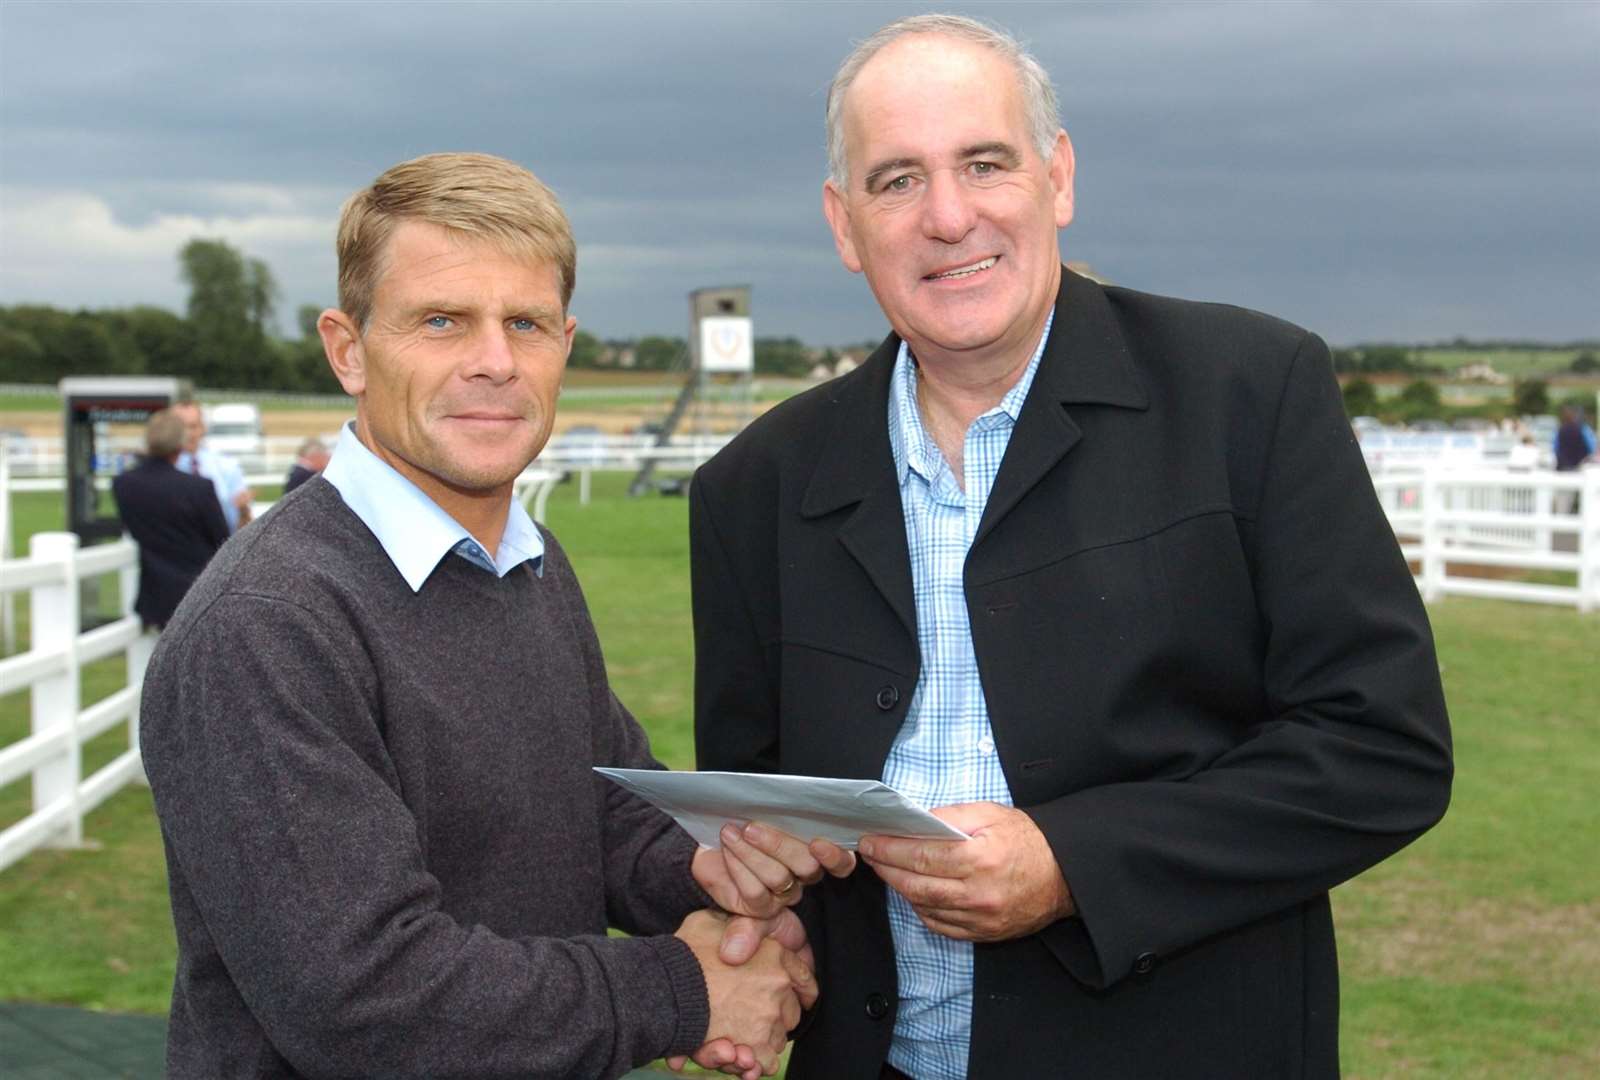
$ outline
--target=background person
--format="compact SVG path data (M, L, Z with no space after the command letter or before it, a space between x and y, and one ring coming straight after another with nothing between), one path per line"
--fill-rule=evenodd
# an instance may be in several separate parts
M513 482L546 442L576 321L567 314L577 262L569 225L553 194L522 167L486 155L443 153L396 165L345 204L338 232L340 309L323 312L318 326L332 370L357 404L324 476L245 533L203 574L156 649L145 681L141 744L165 843L178 948L167 1057L168 1076L604 1077L671 1053L756 1076L774 1070L788 1031L815 995L799 925L785 907L801 894L796 873L775 890L741 886L723 853L701 849L664 814L591 772L596 764L654 768L646 736L612 692L581 591L560 545L512 497ZM704 909L712 903L765 920L732 919Z
M314 476L322 472L331 457L326 445L319 439L311 438L304 441L298 449L296 460L291 466L282 489L282 494L286 495Z
M175 465L182 471L203 477L212 483L231 535L252 519L253 492L246 483L242 469L234 459L214 451L204 445L206 426L202 408L196 401L175 403L172 408L185 421L187 434L184 450Z
M212 487L200 478L179 471L174 465L186 440L185 420L170 408L152 414L146 425L146 455L133 467L113 478L112 491L125 530L139 545L139 586L134 608L146 628L163 628L201 571L228 538L228 529Z
M1553 438L1552 445L1556 471L1575 471L1596 452L1596 436L1594 430L1587 424L1582 410L1574 406L1564 404L1559 411L1559 423Z
M1594 430L1587 424L1582 410L1572 405L1563 405L1559 411L1559 423L1552 440L1552 447L1556 471L1567 472L1576 471L1596 454L1596 436ZM1581 511L1581 494L1577 491L1557 492L1553 508L1556 513L1577 514Z
M700 470L690 490L696 641L697 750L700 767L881 778L973 836L965 842L864 838L865 869L809 891L803 904L824 993L791 1058L790 1077L1328 1077L1338 1075L1338 981L1328 890L1411 841L1443 814L1452 777L1448 727L1428 620L1369 480L1321 339L1258 313L1100 286L1061 267L1057 231L1072 220L1074 157L1046 73L1011 39L971 20L926 15L886 26L846 58L827 97L830 166L823 204L843 265L864 274L894 332L860 369L771 409Z

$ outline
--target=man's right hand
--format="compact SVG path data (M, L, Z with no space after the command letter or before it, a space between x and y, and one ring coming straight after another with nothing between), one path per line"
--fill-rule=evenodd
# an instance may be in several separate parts
M688 944L700 964L706 980L710 1012L706 1043L724 1040L733 1046L748 1048L750 1056L739 1062L745 1080L775 1073L790 1030L800 1022L803 996L808 1003L815 1000L815 981L809 966L772 936L762 939L751 958L737 967L724 962L719 952L729 916L708 910L692 913L674 934Z

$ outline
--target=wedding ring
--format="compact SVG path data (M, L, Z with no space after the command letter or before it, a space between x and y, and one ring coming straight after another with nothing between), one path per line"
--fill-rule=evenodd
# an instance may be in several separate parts
M774 891L774 895L781 897L789 895L795 889L798 884L798 880L795 876L791 875L787 883L782 887Z

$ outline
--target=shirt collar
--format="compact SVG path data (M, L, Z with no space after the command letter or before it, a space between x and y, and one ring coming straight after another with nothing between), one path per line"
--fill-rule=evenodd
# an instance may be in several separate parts
M353 423L346 423L323 475L338 491L345 503L367 526L413 591L417 592L445 556L453 552L486 570L491 564L500 578L525 561L533 561L535 573L542 573L543 538L520 501L511 498L507 523L497 552L492 561L468 531L409 480L379 458L357 438Z
M187 450L180 452L175 465L182 471L190 472L194 462L198 461L202 469L208 472L214 473L219 463L219 457L207 447L202 444L193 454Z
M899 484L903 486L911 468L930 480L937 472L943 457L922 422L917 403L917 366L906 342L901 340L890 384L889 409L889 432L892 454ZM1053 324L1054 310L1050 311L1039 341L1023 374L995 407L981 415L978 420L1002 414L1015 424L1035 377Z

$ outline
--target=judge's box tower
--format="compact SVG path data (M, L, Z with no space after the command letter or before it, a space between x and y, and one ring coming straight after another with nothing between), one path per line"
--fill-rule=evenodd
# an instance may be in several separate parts
M753 329L750 314L750 286L701 287L689 294L690 317L684 386L656 434L656 446L668 446L676 433L706 434L721 426L743 427L753 416ZM630 485L629 493L636 496L650 489L655 468L654 458L646 460Z

